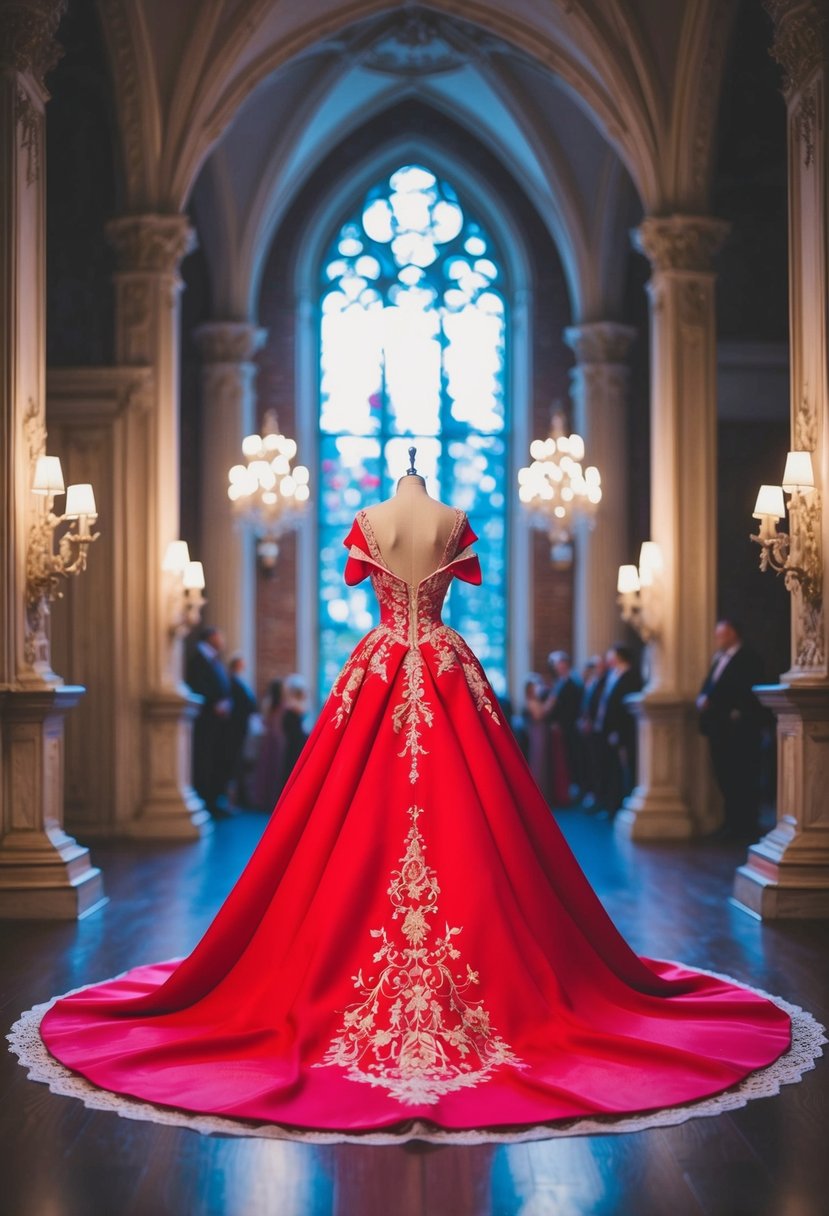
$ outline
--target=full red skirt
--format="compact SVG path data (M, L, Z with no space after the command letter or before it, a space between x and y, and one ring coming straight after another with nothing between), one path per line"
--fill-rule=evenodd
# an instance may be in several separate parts
M778 1058L790 1044L790 1019L781 1008L750 990L679 966L637 957L617 932L572 856L475 661L464 648L462 662L447 670L446 632L437 650L427 641L416 652L369 635L354 667L361 675L329 700L250 862L204 936L187 958L148 965L58 1000L42 1019L41 1036L56 1059L106 1090L185 1110L308 1128L366 1131L422 1119L449 1130L523 1124L655 1110L717 1094ZM382 646L382 677L361 678Z

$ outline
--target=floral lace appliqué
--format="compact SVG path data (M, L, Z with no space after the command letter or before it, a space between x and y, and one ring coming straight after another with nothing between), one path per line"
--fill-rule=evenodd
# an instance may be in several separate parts
M335 728L339 728L352 710L357 693L366 675L377 675L386 683L388 679L386 667L392 640L381 625L368 633L352 657L339 674L332 688L331 696L334 701L339 701L332 718Z
M339 1065L347 1070L348 1079L384 1088L395 1099L408 1105L435 1104L443 1094L482 1083L497 1066L527 1067L493 1028L483 1002L467 1003L463 994L479 983L479 975L468 963L462 970L457 962L462 957L454 941L463 929L446 924L443 933L427 944L434 927L428 918L437 916L440 890L435 870L425 863L426 846L417 823L423 809L413 806L407 811L412 821L399 869L392 871L388 892L393 910L390 920L402 924L370 930L379 943L372 962L385 964L376 976L364 977L362 968L352 980L362 999L345 1011L341 1029L318 1066Z
M420 649L416 647L407 651L403 666L403 699L393 710L393 726L396 733L404 732L404 746L398 754L401 758L410 757L409 781L413 784L418 780L418 758L428 753L421 743L421 726L431 726L433 721L433 711L424 694L423 661Z

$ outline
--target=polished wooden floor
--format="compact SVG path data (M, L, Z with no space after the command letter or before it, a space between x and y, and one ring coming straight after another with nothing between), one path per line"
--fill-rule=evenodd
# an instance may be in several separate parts
M824 1057L802 1083L730 1114L636 1134L574 1138L505 1147L353 1146L318 1147L261 1140L203 1137L187 1130L132 1121L89 1110L30 1081L9 1054L2 1053L0 1120L0 1216L827 1216L829 1212L829 1065ZM730 904L727 895L740 850L721 845L635 847L615 840L607 823L574 811L559 816L578 857L622 931L640 952L722 971L806 1006L824 1023L829 1020L828 927L818 922L763 925ZM219 824L213 838L190 846L166 847L123 845L96 848L93 855L104 870L110 902L102 911L77 924L0 923L3 1034L20 1011L59 992L107 977L139 963L189 952L237 876L265 823L252 814Z

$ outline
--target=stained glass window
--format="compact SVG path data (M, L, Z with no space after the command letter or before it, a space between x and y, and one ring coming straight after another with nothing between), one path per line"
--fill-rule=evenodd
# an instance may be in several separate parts
M389 496L408 465L407 448L416 445L418 466L432 495L465 510L477 534L485 586L476 589L455 579L444 609L444 620L463 634L480 658L498 694L506 691L507 575L506 564L506 328L503 272L491 239L451 186L423 165L407 163L369 191L358 214L343 224L324 261L321 289L320 338L320 695L324 698L352 647L377 620L373 593L367 584L347 589L342 580L346 552L341 543L357 509Z

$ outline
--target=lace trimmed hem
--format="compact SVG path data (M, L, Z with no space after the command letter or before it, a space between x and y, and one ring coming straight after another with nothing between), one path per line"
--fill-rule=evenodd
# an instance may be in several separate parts
M631 1115L590 1117L544 1124L474 1129L442 1129L422 1120L408 1121L388 1130L357 1132L301 1128L194 1113L155 1104L100 1088L63 1065L50 1054L40 1035L40 1023L46 1012L60 999L98 985L86 985L57 996L24 1012L7 1033L11 1051L28 1071L28 1079L46 1084L51 1092L80 1100L87 1108L114 1112L122 1117L168 1125L187 1127L203 1135L246 1136L320 1144L351 1142L375 1145L399 1144L412 1140L441 1144L473 1145L489 1143L509 1143L598 1134L620 1134L680 1124L694 1118L714 1116L745 1106L751 1100L777 1095L783 1085L794 1083L814 1067L826 1041L825 1028L809 1013L796 1005L720 973L697 968L687 969L728 982L769 1000L789 1015L792 1023L792 1046L777 1061L748 1075L742 1082L719 1094L687 1104Z

